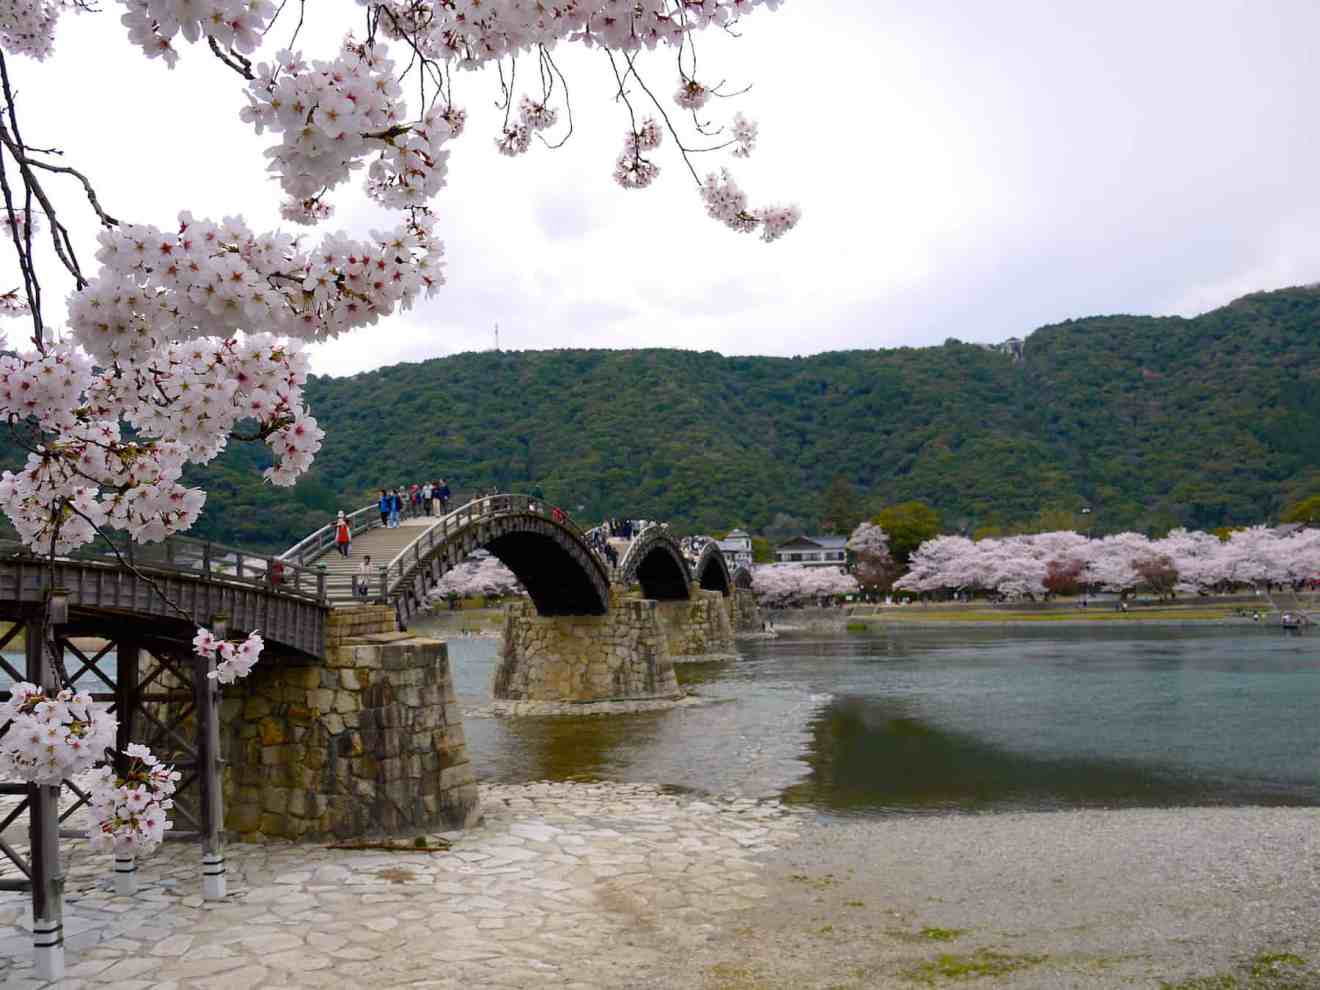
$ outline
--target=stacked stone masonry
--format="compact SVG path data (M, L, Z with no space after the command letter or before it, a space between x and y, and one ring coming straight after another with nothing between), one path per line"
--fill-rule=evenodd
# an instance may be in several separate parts
M393 606L363 606L332 611L327 622L325 663L306 666L259 664L248 678L226 688L221 705L222 747L225 759L226 830L247 842L283 839L324 840L383 832L434 831L468 827L477 819L477 794L444 643L399 633Z
M494 697L505 700L551 702L591 702L682 698L655 602L626 597L612 589L609 613L603 616L540 617L530 603L511 604L506 611L501 660L495 676Z
M735 588L729 600L732 614L732 626L735 634L758 633L763 632L763 618L753 591L745 588Z
M671 659L678 661L690 658L700 659L721 655L731 655L735 652L734 633L724 595L717 591L709 591L693 588L689 602L658 602L658 612Z

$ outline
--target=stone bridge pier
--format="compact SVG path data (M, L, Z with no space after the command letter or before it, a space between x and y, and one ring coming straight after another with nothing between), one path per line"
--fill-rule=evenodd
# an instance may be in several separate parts
M661 626L665 633L671 659L673 663L726 659L735 655L734 630L728 605L731 600L718 591L709 591L693 586L688 601L662 601L656 603Z
M501 659L495 675L494 695L497 700L561 703L584 702L677 700L683 696L675 675L667 640L655 601L626 597L617 589L612 589L610 607L604 616L540 616L529 602L506 607Z
M465 828L478 819L477 788L468 756L445 643L399 632L393 604L333 609L327 617L325 661L258 663L249 677L223 689L221 713L226 830L245 841L280 839L322 840L389 832L421 833Z

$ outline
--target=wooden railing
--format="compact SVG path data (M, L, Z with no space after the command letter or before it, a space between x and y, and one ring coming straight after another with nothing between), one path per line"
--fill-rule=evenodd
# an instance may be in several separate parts
M241 585L326 604L328 599L324 571L274 556L183 536L170 536L157 543L136 543L125 534L108 541L103 538L58 558L67 561L93 561L122 567L126 564L145 573L170 573L204 578L213 582ZM27 560L37 565L46 558L14 541L0 542L0 557Z

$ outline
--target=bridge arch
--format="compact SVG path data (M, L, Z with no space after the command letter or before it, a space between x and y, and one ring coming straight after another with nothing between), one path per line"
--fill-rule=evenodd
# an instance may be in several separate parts
M732 594L734 585L727 561L717 543L710 541L703 548L693 568L694 579L703 590L718 591L726 597Z
M644 598L664 601L687 600L690 596L692 573L679 545L665 525L650 526L633 540L619 563L616 573L616 582L625 587L639 583Z
M424 606L429 588L478 549L488 550L515 574L541 616L604 615L609 607L609 579L604 564L565 515L525 496L498 495L466 504L425 529L384 567L383 592L372 588L372 595L393 600L403 625Z

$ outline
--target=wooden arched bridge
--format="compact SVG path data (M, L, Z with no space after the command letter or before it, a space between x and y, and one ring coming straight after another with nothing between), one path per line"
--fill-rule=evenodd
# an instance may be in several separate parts
M735 582L716 543L708 541L695 564L690 564L666 525L651 525L633 540L615 568L611 568L564 512L528 495L504 494L473 500L442 516L406 519L397 529L384 527L374 504L347 516L353 534L352 551L346 558L335 549L335 524L321 528L279 556L176 535L152 545L101 544L52 561L33 555L15 543L0 544L0 619L20 623L44 608L50 589L62 589L68 599L69 621L60 628L64 635L188 642L195 628L224 614L233 634L260 630L272 651L323 657L325 618L329 609L370 602L394 604L402 626L424 607L429 587L480 548L492 553L514 572L541 615L602 615L609 609L610 587L640 585L642 597L666 601L687 599L693 586L730 594Z
M330 608L365 601L394 603L403 626L424 606L429 588L480 548L492 553L513 572L542 616L601 615L608 611L611 585L629 587L638 583L643 597L662 601L688 599L693 585L730 594L733 584L726 562L712 540L695 569L689 565L668 526L652 525L635 537L614 569L563 511L528 495L502 494L474 500L445 515L407 518L395 529L385 527L374 504L346 516L353 536L350 553L343 557L335 547L335 523L323 527L283 553L279 559L300 575L312 570L323 576L325 601Z

